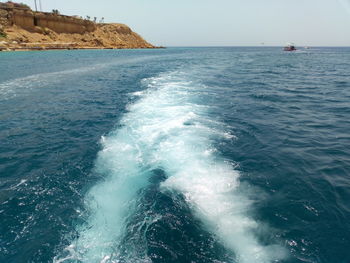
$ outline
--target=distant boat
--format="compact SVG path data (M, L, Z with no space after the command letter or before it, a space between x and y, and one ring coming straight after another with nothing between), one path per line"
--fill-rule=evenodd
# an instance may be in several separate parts
M284 47L284 51L296 51L297 50L294 44L288 44L288 45Z

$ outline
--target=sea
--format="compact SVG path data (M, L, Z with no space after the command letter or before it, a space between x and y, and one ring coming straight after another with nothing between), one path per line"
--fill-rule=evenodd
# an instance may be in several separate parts
M0 52L0 263L274 263L350 263L350 48L315 47L286 53L280 47L199 47L134 50L91 50L27 52Z

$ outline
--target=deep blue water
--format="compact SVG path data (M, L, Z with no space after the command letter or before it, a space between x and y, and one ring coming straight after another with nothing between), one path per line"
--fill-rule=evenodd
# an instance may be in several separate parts
M0 262L67 262L111 262L258 263L281 262L350 263L350 48L318 48L290 53L277 48L170 48L161 50L127 50L63 51L0 53Z

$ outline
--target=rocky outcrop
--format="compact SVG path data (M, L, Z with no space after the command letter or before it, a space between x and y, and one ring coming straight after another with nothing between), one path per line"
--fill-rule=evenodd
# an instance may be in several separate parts
M110 49L119 48L154 48L154 46L145 41L141 36L134 32L127 26L123 24L111 24L97 23L77 17L66 16L52 13L35 12L28 8L17 7L12 3L8 4L0 3L0 50L8 50L55 49L73 49L106 48Z

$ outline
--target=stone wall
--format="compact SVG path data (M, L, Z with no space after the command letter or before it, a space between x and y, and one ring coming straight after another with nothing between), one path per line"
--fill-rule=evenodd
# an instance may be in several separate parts
M34 28L34 17L33 12L29 11L30 12L20 10L16 11L10 13L9 19L12 25L16 25L23 28L27 30L33 30Z
M36 31L35 27L48 28L58 33L77 33L82 34L88 32L93 32L96 28L96 24L91 21L86 20L78 18L54 14L53 13L35 12L31 10L18 9L14 8L5 8L0 5L0 25L5 26L3 27L15 25L25 29L29 31Z
M59 15L55 15L50 13L36 13L34 18L34 22L35 26L46 27L58 33L77 33L82 34L86 32L91 32L96 30L96 24L90 21L77 18Z

